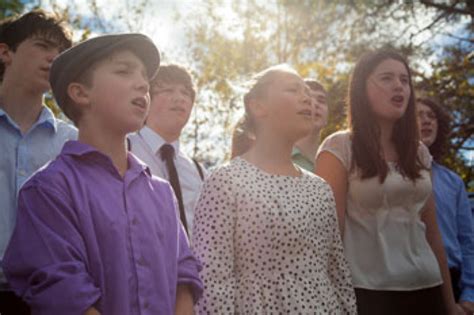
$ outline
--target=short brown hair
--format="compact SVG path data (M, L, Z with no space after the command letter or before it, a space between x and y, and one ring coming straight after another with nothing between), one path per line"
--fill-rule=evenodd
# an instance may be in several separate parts
M179 65L175 64L170 64L168 65L161 65L155 77L150 83L150 87L159 86L161 82L167 84L182 84L190 93L193 102L194 102L196 93L190 73L183 67Z
M310 78L307 78L303 80L309 88L313 91L320 91L325 93L326 95L327 93L327 92L325 88L324 88L322 84L315 80Z
M23 41L32 37L39 37L49 39L56 43L60 51L62 51L72 46L72 35L65 22L64 18L55 13L48 13L39 9L28 12L24 15L11 17L1 22L0 27L0 42L7 44L10 50L15 51L17 48ZM3 80L3 76L5 71L5 65L0 61L0 80Z

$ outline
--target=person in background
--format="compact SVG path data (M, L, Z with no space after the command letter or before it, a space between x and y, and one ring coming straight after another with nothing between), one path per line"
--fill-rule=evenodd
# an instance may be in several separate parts
M429 149L434 160L431 167L437 218L448 260L454 298L467 314L474 314L474 225L471 211L464 183L458 175L441 164L442 159L446 153L447 143L450 132L450 117L436 101L427 97L417 98L417 112L420 137L423 142Z
M357 299L358 313L362 315L371 314L435 315L458 314L460 310L455 303L450 285L450 277L442 241L437 224L430 177L431 157L427 148L419 140L416 118L415 99L409 66L401 55L392 50L377 50L363 55L356 64L351 77L349 87L349 130L336 132L325 139L318 152L315 166L316 173L330 184L334 193L339 222L343 237L345 253L350 265Z
M248 131L255 135L255 142L248 151L213 172L206 181L197 205L192 243L194 253L203 264L202 277L205 286L203 298L198 302L197 309L200 314L356 314L355 298L347 263L344 257L336 216L334 200L330 187L317 176L298 167L291 161L291 151L296 141L307 135L313 127L312 107L307 86L298 74L287 66L273 66L257 75L252 86L244 99Z
M205 175L205 171L197 161L188 157L182 150L179 139L183 130L189 119L192 110L196 95L191 76L186 69L178 65L172 64L161 66L157 75L151 83L151 99L150 112L146 120L146 124L140 131L128 137L132 152L149 166L153 174L170 182L178 200L181 221L188 235L192 230L195 205L198 198Z
M292 158L293 162L310 172L314 172L314 161L320 142L320 135L321 131L327 124L328 116L327 93L323 86L318 82L312 79L305 79L305 83L309 86L313 109L313 127L308 135L298 140L295 145L292 152Z
M141 34L116 34L96 37L83 42L64 52L55 59L51 69L50 80L54 96L64 113L79 127L78 141L68 141L58 157L31 177L20 191L17 222L3 261L3 268L11 286L31 307L34 314L138 315L157 314L192 314L194 303L202 293L202 284L198 276L200 265L191 253L186 236L178 217L175 198L169 183L151 175L149 168L127 150L126 135L142 127L149 108L149 80L153 78L159 66L160 58L158 50L149 38Z
M62 51L71 46L71 35L64 21L60 16L40 10L35 10L19 16L15 16L4 20L0 23L0 144L1 151L0 160L0 263L3 259L4 253L14 228L17 210L17 199L20 188L35 171L59 154L64 143L77 137L77 130L72 126L56 118L51 110L44 105L43 94L50 89L48 78L52 61ZM0 267L0 315L20 315L29 313L28 306L14 294Z

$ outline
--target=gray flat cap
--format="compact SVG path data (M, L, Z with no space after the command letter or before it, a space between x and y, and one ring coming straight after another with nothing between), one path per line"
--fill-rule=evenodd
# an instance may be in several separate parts
M151 80L155 75L159 67L160 61L160 55L158 50L150 38L142 34L134 33L128 33L124 34L116 34L100 36L84 41L74 46L60 54L53 62L50 72L49 79L53 94L59 106L62 107L67 95L67 89L70 83L77 79L96 62L121 49L126 49L132 51L144 64L147 70L148 76Z

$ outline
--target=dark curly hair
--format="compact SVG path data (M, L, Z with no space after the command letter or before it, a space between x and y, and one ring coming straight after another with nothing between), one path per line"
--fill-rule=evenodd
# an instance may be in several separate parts
M437 135L435 140L429 148L429 150L435 161L440 162L443 158L447 152L448 146L448 140L450 135L451 125L451 118L449 114L433 99L428 97L420 97L422 98L417 98L416 102L428 106L435 114L438 126Z

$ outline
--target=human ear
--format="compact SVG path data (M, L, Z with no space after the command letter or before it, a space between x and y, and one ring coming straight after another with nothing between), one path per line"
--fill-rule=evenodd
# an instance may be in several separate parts
M68 85L67 89L67 93L69 97L74 103L82 106L86 106L90 104L90 100L88 91L87 87L80 83L74 82L73 82Z
M11 61L11 51L8 45L4 43L0 43L0 58L2 62L6 65L10 63Z
M267 115L268 109L265 103L261 98L254 98L249 101L249 109L254 117L259 118L263 117Z

